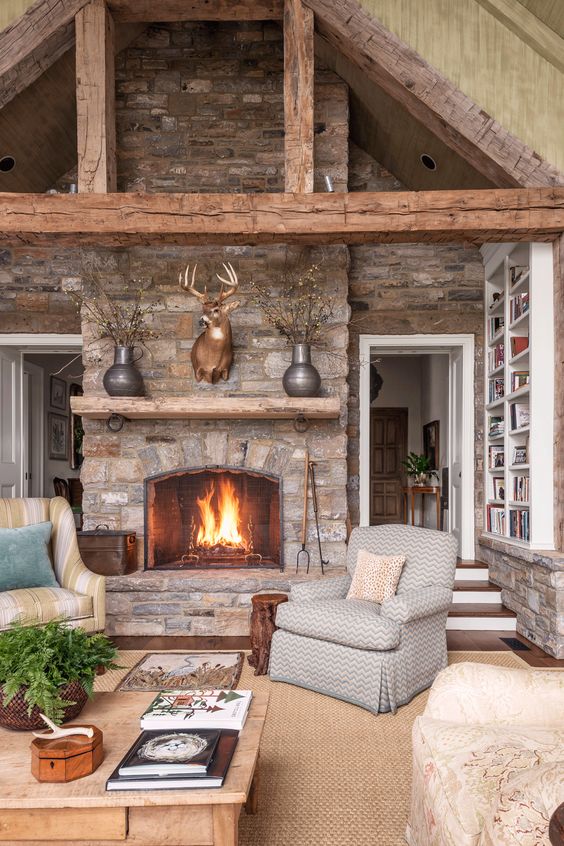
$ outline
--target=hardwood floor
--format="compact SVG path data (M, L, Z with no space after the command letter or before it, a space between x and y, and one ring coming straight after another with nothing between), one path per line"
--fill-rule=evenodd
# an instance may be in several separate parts
M513 651L531 666L539 668L550 667L564 668L564 660L559 660L551 657L521 635L510 631L454 631L447 631L448 649L455 651ZM118 648L126 650L151 650L184 649L192 651L205 650L250 650L250 641L248 637L141 636L133 637L113 637L112 639ZM528 650L512 650L510 646L502 641L500 637L514 637L529 648Z

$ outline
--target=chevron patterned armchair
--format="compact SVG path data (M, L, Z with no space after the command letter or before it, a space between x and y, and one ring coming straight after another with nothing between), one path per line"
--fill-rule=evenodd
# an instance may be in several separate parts
M347 576L294 585L288 602L278 607L276 621L278 629L273 635L269 671L272 680L288 682L354 703L375 713L393 711L431 685L438 672L447 665L446 622L453 591L457 553L457 542L454 536L443 532L401 525L354 528L350 538L347 553ZM395 596L381 604L346 598L360 549L386 556L404 555L406 559Z
M52 522L51 547L51 557L54 573L59 587L25 588L0 592L0 631L6 629L16 619L30 623L45 623L54 618L64 618L73 626L82 628L89 632L102 631L105 624L105 577L92 573L82 561L78 547L74 516L68 501L61 497L53 498L28 498L0 499L0 528L15 528L48 521Z

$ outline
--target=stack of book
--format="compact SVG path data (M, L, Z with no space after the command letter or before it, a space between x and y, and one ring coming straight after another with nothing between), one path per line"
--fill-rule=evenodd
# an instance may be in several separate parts
M510 303L510 320L512 324L515 321L524 314L529 311L529 296L528 292L523 292L511 298Z
M497 316L489 318L489 337L491 341L503 328L504 326L504 316Z
M516 509L510 511L510 536L525 541L529 541L529 511L525 509Z
M490 372L504 364L504 343L499 343L492 349L488 350L488 369Z
M491 505L487 505L487 531L498 534L505 534L505 509L502 507Z
M201 690L197 691L164 691L159 693L141 717L142 732L127 752L106 783L106 790L142 790L192 788L198 789L222 786L237 744L239 733L245 723L252 697L252 691L232 690Z
M529 340L528 336L514 336L510 338L511 350L511 358L515 357L521 353L528 349L529 344Z
M529 371L514 371L511 375L511 391L513 392L518 390L528 385L529 383Z
M489 380L489 397L488 402L491 403L496 401L504 396L504 377L498 377Z
M513 483L513 500L517 502L529 503L529 476L514 476Z
M502 436L504 433L504 418L501 416L489 416L489 425L488 432L490 438L494 438Z
M529 426L530 419L529 414L529 403L519 403L515 402L510 405L510 414L511 430L520 429Z

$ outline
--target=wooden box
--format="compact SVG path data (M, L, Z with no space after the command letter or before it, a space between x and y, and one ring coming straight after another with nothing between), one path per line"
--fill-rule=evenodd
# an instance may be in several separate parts
M81 778L94 772L103 761L103 733L96 727L85 724L85 727L91 727L94 731L93 737L89 738L84 735L75 735L51 740L49 739L34 738L31 744L32 757L31 762L31 772L36 779L41 782L67 782ZM74 724L68 724L64 728L70 728Z
M78 543L82 559L86 565L92 572L107 576L128 574L136 571L137 567L136 554L136 532L98 530L77 532Z

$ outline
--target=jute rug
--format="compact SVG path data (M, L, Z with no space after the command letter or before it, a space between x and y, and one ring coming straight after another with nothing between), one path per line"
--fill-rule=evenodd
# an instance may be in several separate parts
M408 812L411 780L411 729L414 719L424 708L428 693L422 693L395 715L387 714L373 715L358 707L287 684L271 682L267 676L255 677L246 660L238 687L270 692L270 704L261 746L259 812L252 817L241 814L239 846L406 846L403 837ZM526 663L512 652L450 652L449 662L472 661L508 667L527 667ZM121 652L118 660L126 669L110 672L96 680L96 690L115 690L127 672L147 653L138 651Z

